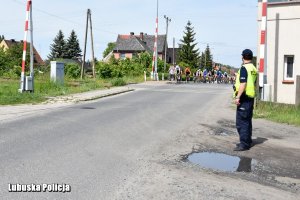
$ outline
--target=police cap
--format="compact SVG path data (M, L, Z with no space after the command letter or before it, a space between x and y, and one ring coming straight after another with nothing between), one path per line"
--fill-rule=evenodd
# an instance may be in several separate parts
M253 52L249 49L245 49L244 51L243 49L242 56L248 56L253 57Z

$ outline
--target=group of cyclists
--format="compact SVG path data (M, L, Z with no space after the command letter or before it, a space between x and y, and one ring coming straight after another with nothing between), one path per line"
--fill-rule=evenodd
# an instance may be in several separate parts
M192 74L191 69L187 66L183 71L182 68L178 65L174 66L170 66L169 71L169 80L171 81L175 81L179 84L182 80L182 75L185 75L186 78L185 82L187 82L191 81L192 76L192 80L196 83L216 83L220 84L221 83L225 83L225 84L229 83L233 84L235 81L235 76L228 75L226 71L224 73L218 68L211 70L206 69L202 70L200 68Z

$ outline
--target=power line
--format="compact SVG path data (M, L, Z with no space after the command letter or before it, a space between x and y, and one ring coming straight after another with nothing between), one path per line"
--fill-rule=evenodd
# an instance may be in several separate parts
M35 10L39 12L52 17L69 23L77 25L82 27L84 25L82 24L72 20L67 19L51 13L49 12L36 7L35 6L33 10ZM92 28L95 30L100 32L104 32L112 34L119 34L117 33L103 29L96 28ZM12 0L16 3L21 5L25 5L24 3L18 0Z

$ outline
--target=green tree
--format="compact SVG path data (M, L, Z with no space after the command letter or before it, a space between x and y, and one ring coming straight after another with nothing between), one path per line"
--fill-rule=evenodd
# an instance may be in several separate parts
M202 52L200 58L200 67L203 68L205 67L205 56L204 52Z
M139 63L146 69L150 67L152 63L152 58L150 54L146 52L144 52L140 54L139 57Z
M197 42L196 44L195 41L195 36L194 29L190 21L189 20L185 28L183 39L180 40L181 44L180 45L181 47L179 53L179 62L183 62L188 64L192 67L197 67L199 63L199 49L196 49Z
M65 58L74 59L80 57L81 57L81 52L83 51L81 51L78 38L74 30L73 29L68 39L67 40L65 47L66 47L66 53Z
M0 35L0 42L5 39L4 35Z
M62 58L66 58L67 53L66 48L66 43L64 39L64 35L62 31L60 29L59 31L53 42L53 43L50 47L51 52L50 53L48 57L50 60L53 59Z
M7 68L7 57L6 53L3 48L0 48L0 72L3 71L5 71Z
M257 64L257 56L253 56L252 62L255 67Z
M208 44L205 50L203 54L202 52L201 61L205 61L204 62L203 68L204 67L209 70L212 70L213 61L213 57L211 53L211 51L209 46Z
M103 54L103 58L104 58L111 52L112 52L116 45L117 44L113 42L109 42L111 43L108 43L107 47L104 51Z
M7 58L7 66L11 68L15 66L20 66L22 65L23 49L23 44L21 43L20 43L12 45L6 52ZM27 43L26 58L26 70L30 69L29 68L30 58L30 45L31 44Z

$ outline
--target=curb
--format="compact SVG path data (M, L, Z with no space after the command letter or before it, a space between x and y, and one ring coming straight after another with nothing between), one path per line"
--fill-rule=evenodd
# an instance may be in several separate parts
M97 91L101 94L96 94L98 93L94 91L90 91L87 93L91 92L95 92L91 94L85 94L85 92L81 93L72 94L67 96L60 96L54 97L43 102L40 104L46 105L55 103L59 102L63 103L64 101L65 103L68 102L72 103L85 102L90 101L102 98L116 95L128 92L134 91L134 89L133 89L127 88L129 89L121 89L113 91L109 91L101 90Z
M94 96L92 95L86 97L86 98L83 96L79 96L83 93L78 93L76 98L76 96L71 97L72 101L65 100L52 102L47 102L45 105L45 102L33 105L31 104L24 104L15 106L9 105L4 106L0 106L0 124L7 121L12 121L15 119L23 118L24 117L34 115L37 113L45 111L49 111L58 109L62 108L82 102L86 102L102 98L113 96L120 94L121 94L134 91L134 89L126 88L128 89L122 89L114 91L106 91L99 95L95 94Z
M90 101L106 97L114 96L116 95L125 93L134 91L134 89L127 89L129 90L120 91L111 93L105 94L98 96L93 97L84 99L80 99L77 101L84 101L82 102Z

